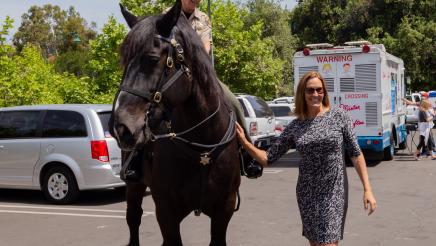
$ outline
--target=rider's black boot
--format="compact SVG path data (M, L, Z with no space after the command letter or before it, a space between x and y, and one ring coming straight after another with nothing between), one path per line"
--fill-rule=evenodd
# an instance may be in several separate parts
M254 179L262 176L263 172L263 167L255 160L248 154L248 152L241 148L242 166L241 171L241 175L245 175L247 178Z

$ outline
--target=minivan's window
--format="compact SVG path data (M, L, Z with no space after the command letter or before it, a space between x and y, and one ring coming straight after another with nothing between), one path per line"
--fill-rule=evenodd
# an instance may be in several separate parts
M48 110L44 118L42 137L48 138L55 137L86 137L87 135L86 127L84 117L80 113L72 111L52 110Z
M36 136L39 120L40 111L7 111L0 113L0 139L15 138L31 138Z
M99 111L98 116L101 122L105 136L110 138L109 127L108 125L111 114L110 110L109 112L100 112Z
M272 111L266 103L266 102L256 97L247 97L246 99L249 101L252 106L254 111L257 118L265 117L269 117L273 116L273 112Z

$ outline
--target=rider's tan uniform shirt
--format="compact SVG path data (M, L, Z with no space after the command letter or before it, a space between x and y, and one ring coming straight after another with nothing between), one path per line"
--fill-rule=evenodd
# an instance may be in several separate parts
M203 42L207 41L211 42L211 34L212 28L210 20L208 16L203 12L196 8L193 14L192 13L188 20L192 23L191 24L192 28L195 30L200 37Z
M212 40L212 28L210 20L208 16L197 8L195 8L195 11L190 16L188 20L191 24L192 27L196 32L199 36L202 41L207 41L211 42ZM167 13L171 8L167 8L167 9L163 11L163 13Z

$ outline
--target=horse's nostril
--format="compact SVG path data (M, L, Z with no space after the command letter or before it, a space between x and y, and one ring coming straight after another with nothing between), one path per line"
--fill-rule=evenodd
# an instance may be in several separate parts
M123 124L115 124L115 130L118 136L122 136L126 131L128 131L127 127Z
M127 126L123 124L116 124L115 126L115 130L120 141L126 143L130 143L133 139L133 134L132 134Z

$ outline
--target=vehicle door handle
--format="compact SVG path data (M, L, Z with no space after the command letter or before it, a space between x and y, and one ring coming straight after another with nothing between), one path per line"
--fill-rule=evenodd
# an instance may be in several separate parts
M5 146L1 145L0 146L0 150L6 150Z

